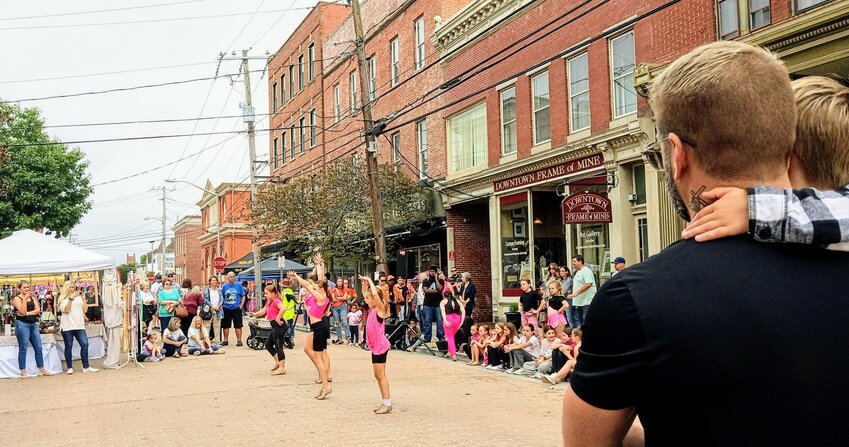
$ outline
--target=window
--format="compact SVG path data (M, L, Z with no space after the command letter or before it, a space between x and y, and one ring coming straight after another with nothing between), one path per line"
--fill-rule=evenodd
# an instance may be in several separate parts
M399 41L397 36L390 43L391 73L391 87L395 87L399 82L400 73L399 58Z
M390 141L391 141L392 154L392 158L394 165L395 172L399 171L401 162L401 147L400 145L401 141L400 136L400 132L396 132L391 135Z
M339 122L341 118L341 106L340 102L341 98L340 99L341 93L341 87L338 83L334 86L333 97L333 108L334 124Z
M357 111L357 88L358 82L357 75L356 71L350 73L349 77L350 95L351 112L353 116Z
M275 171L278 167L278 138L274 138L273 141L273 150L271 155L272 165Z
M416 20L414 25L415 31L415 67L417 71L423 68L425 64L425 43L424 18L422 16Z
M550 101L549 90L549 77L547 71L532 78L533 116L534 138L534 144L538 144L550 140L550 120L549 105Z
M516 152L517 148L517 142L516 107L516 103L515 86L500 92L501 102L502 155L507 155Z
M290 129L290 159L294 161L296 154L296 141L295 124L291 124Z
M295 91L294 84L294 78L295 80L294 71L294 66L290 64L289 69L289 99L294 98Z
M483 102L450 118L448 125L449 148L450 152L449 167L452 172L460 172L482 164L485 160L487 143L486 124L486 104Z
M308 48L308 56L309 68L308 66L309 80L312 81L315 77L315 47L314 43L311 43Z
M306 149L306 116L301 116L299 120L299 127L300 149L300 153L304 153Z
M309 111L310 117L310 147L316 147L316 115L315 108Z
M645 164L637 164L632 167L633 188L633 192L637 199L631 203L634 205L642 205L646 204L646 179Z
M375 56L373 56L367 60L368 72L368 93L370 101L373 101L376 97L377 80L376 79L376 61Z
M636 111L636 93L633 81L633 74L635 66L634 39L634 35L632 31L611 41L611 60L614 99L614 119Z
M418 159L420 179L425 179L427 176L428 162L427 157L428 153L427 130L426 120L421 120L416 123L417 133Z
M739 19L737 5L737 0L720 0L717 5L718 13L718 22L719 38L724 40L734 38L739 36Z
M281 161L284 166L287 162L286 141L287 132L284 130L281 135Z
M570 105L570 129L573 133L590 127L590 102L588 72L588 56L586 52L569 60L568 66Z
M770 24L771 20L770 9L770 4L769 0L749 0L750 21L751 29L756 29Z
M280 80L280 99L281 109L284 104L285 104L286 100L286 78L285 74L282 74Z
M637 218L638 241L639 261L641 262L649 258L648 235L648 222L646 217Z
M276 112L278 108L277 84L276 82L272 84L272 113Z
M299 91L303 89L305 84L304 73L304 56L302 53L298 58L298 83Z
M812 8L821 4L827 3L830 0L796 0L796 11L799 12Z

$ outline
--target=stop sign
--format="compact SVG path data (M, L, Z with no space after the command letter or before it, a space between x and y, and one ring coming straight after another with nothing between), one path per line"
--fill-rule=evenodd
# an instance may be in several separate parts
M218 272L223 271L227 264L226 259L223 257L217 257L212 261L212 265Z

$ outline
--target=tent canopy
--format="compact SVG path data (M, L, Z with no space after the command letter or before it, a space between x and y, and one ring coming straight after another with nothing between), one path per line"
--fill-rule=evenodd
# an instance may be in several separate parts
M281 270L284 272L291 270L299 274L304 273L311 272L313 269L302 264L286 259L284 268L278 267L277 260L276 258L263 261L261 265L262 273L262 279L279 279ZM255 281L252 262L250 268L238 273L238 280Z
M111 257L105 256L74 245L64 241L29 230L19 230L0 241L0 275L5 276L56 273L80 272L111 269L115 268L115 262Z

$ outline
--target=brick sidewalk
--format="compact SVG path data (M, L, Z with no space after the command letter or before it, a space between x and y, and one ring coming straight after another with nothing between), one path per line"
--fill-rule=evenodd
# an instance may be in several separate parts
M377 416L370 411L380 404L380 396L371 369L369 353L358 348L330 345L333 392L327 401L315 401L320 386L313 383L318 374L302 350L305 334L297 333L295 350L287 351L287 375L269 376L272 361L266 352L230 345L225 355L169 359L160 363L145 363L145 369L129 365L120 370L86 374L64 375L42 378L0 380L0 395L4 399L0 432L3 446L58 445L242 445L277 442L294 446L326 444L386 446L408 441L413 446L480 446L492 443L517 442L541 445L560 445L561 402L565 385L543 386L538 380L475 368L426 354L391 351L387 367L394 408L393 414ZM100 361L93 361L93 366L100 367Z

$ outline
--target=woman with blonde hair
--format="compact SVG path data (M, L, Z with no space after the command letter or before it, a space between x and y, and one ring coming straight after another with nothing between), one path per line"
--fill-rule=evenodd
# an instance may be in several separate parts
M99 371L89 365L89 343L85 329L85 314L88 310L87 300L79 291L74 289L72 281L66 281L62 287L59 298L59 309L62 313L60 324L64 346L64 354L67 367L67 374L73 374L72 350L74 338L80 344L80 356L85 374Z
M224 354L225 350L215 343L211 343L207 332L202 320L199 316L195 316L189 329L188 334L188 353L191 355Z
M15 327L15 333L18 344L18 361L21 378L27 378L26 362L27 344L31 344L34 350L36 363L39 370L38 376L49 376L53 374L45 369L43 359L41 338L38 325L39 316L41 312L40 306L31 291L29 281L20 281L17 288L18 294L13 298L12 303L16 312Z

